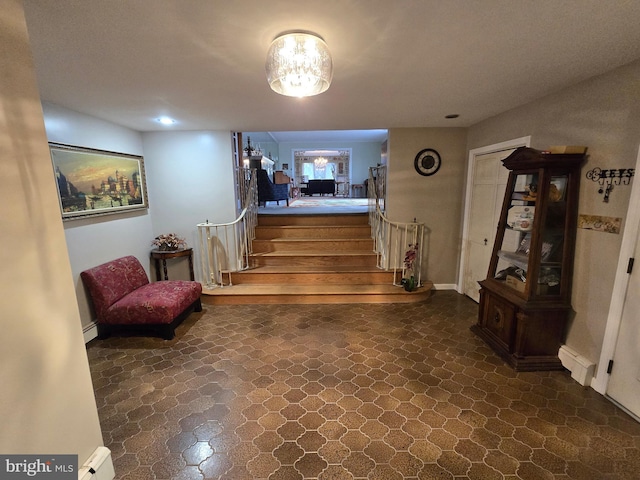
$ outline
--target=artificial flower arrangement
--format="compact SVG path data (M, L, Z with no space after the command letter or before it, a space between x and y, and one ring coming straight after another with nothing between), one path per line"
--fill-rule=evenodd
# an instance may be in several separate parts
M418 246L415 244L409 244L409 248L405 254L404 262L404 266L403 277L401 283L406 291L412 291L417 288L416 282L413 269L414 267L414 263L417 257L417 252Z
M185 248L187 244L183 238L179 237L174 233L169 233L167 234L162 234L156 237L151 243L155 246L160 250L177 250L181 248Z

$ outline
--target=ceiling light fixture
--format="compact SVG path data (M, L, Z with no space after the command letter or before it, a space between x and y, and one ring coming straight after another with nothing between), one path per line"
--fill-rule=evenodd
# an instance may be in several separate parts
M166 116L162 116L157 119L158 122L164 125L171 125L176 123L176 120Z
M320 94L328 89L332 80L333 70L332 58L327 45L321 37L311 32L286 32L276 37L269 48L265 66L268 83L275 92L286 96L305 97Z
M326 158L322 157L317 157L319 158L314 159L314 163L316 167L317 168L321 169L326 167L328 161Z

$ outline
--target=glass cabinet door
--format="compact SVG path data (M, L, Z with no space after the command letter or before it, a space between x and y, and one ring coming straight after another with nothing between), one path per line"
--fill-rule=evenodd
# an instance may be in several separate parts
M513 184L509 185L506 218L502 240L497 249L493 278L513 290L533 296L561 295L562 286L563 252L567 212L567 188L570 176L566 174L546 176L541 173L522 173L511 177ZM538 195L542 190L547 198L543 199ZM527 288L529 281L534 283Z
M568 181L568 175L559 175L551 177L544 221L540 227L541 237L540 269L538 275L536 289L536 295L560 295L561 289L563 245L564 241L567 211L566 192Z
M494 278L500 281L504 281L506 285L520 292L525 292L531 247L532 233L536 211L536 204L538 189L538 173L528 173L514 176L511 188L511 194L507 208L506 224L502 241L497 253L497 265Z

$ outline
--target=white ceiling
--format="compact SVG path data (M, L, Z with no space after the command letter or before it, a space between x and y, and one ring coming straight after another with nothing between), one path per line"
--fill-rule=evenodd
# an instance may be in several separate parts
M387 129L369 129L367 130L332 130L310 131L290 131L268 132L245 132L245 134L251 138L252 144L269 142L282 143L298 143L302 141L309 143L344 142L345 148L349 143L358 142L367 142L380 143L387 139L388 133Z
M417 127L467 126L640 58L640 0L307 0L137 0L128 2L87 0L23 0L42 100L142 131L167 129L272 132L284 141L296 141L289 132L354 130ZM324 37L334 58L334 81L326 93L304 99L279 96L268 88L263 65L270 41L279 33L294 29L310 30ZM171 127L163 127L154 120L168 114L179 122ZM460 114L459 119L445 120L446 114Z

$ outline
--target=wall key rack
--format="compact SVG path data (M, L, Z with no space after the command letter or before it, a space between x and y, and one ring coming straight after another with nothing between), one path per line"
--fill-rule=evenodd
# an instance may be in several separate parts
M611 190L613 189L614 185L628 185L635 173L635 169L602 169L596 167L587 172L586 177L591 180L599 183L600 187L598 191L599 194L604 194L603 201L608 203Z

